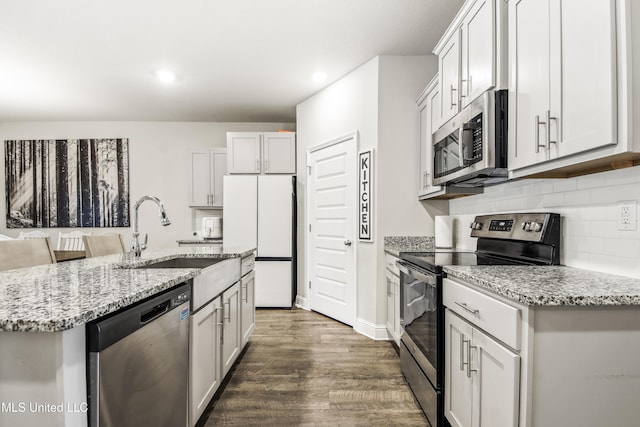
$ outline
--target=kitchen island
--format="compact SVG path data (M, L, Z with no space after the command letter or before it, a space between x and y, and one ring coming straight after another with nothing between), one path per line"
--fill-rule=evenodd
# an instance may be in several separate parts
M239 258L252 254L255 248L238 248L218 245L198 248L182 248L144 252L141 258L135 259L129 254L116 255L0 272L0 425L19 425L25 427L46 425L67 426L87 426L86 346L85 331L86 323L100 318L196 277L201 270L193 268L160 269L138 268L149 264L174 258Z
M614 275L562 266L444 266L447 276L443 284L443 302L446 307L445 318L445 413L452 425L509 425L527 427L558 425L600 426L605 425L634 426L640 418L640 408L637 404L640 386L640 279Z

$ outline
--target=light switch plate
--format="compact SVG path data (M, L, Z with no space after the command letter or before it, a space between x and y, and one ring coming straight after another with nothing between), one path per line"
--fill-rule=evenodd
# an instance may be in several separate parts
M618 230L627 231L631 231L636 230L637 226L637 201L633 200L634 201L623 201L618 203Z

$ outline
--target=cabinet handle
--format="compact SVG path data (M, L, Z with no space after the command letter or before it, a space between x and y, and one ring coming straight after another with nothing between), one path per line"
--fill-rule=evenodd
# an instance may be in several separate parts
M213 194L211 194L211 195L212 204L211 202L212 206L215 202L215 195Z
M267 160L265 160L265 172L269 170L269 161Z
M550 144L556 144L557 142L558 141L553 141L550 139L551 131L550 125L552 120L556 121L556 126L557 124L557 118L555 117L551 117L550 114L550 110L546 110L546 124L547 122L546 129L546 149L550 151Z
M226 313L224 320L226 320L230 322L231 318L230 313L230 299L229 299L223 304L227 305L228 303L228 310L224 310Z
M453 93L457 91L457 89L452 85L451 84L450 91L450 99L451 109L453 109L453 107L457 106L457 103L454 103L453 100Z
M474 315L475 315L479 314L479 310L470 308L466 303L460 303L456 301L454 301L454 303L462 308L467 311Z
M246 303L248 303L248 284L243 284L244 299L242 300Z
M463 98L468 97L471 92L471 74L470 76L469 74L468 79L461 79L461 83L464 83L466 87L466 90L464 94L463 93L462 89L460 94L461 98Z
M547 144L539 144L539 125L543 125L548 128L547 123L543 121L541 123L540 118L540 116L536 114L535 119L535 141L534 139L535 147L535 153L539 153L539 148L541 147L546 148Z
M260 160L256 160L256 171L259 172L260 172Z
M224 335L223 322L219 322L218 319L217 312L220 310L224 311L222 307L216 307L214 310L214 311L216 315L216 324L219 328L220 326L220 338L221 342L224 342Z
M477 346L472 346L471 344L471 340L468 341L467 354L467 358L468 360L466 364L467 364L467 377L470 378L471 376L471 372L477 372L477 369L471 369L471 349L477 349Z
M461 334L460 337L460 364L459 369L460 371L464 371L464 365L465 367L464 358L464 345L466 341L463 334Z

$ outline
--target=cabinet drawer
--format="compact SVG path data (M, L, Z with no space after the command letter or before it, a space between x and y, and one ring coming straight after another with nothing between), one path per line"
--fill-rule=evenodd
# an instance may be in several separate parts
M445 278L443 282L443 302L446 307L460 316L517 350L521 349L521 321L522 315L521 310L468 287L451 279Z
M254 255L250 255L241 259L241 276L244 276L255 269L255 257Z
M400 273L398 268L395 262L399 259L398 258L388 253L385 253L385 262L386 268L394 274L399 277Z

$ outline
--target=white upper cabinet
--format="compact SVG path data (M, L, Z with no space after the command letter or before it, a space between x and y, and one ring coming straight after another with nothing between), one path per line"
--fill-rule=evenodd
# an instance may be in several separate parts
M467 0L433 51L439 58L439 72L440 80L439 89L440 99L438 127L445 123L463 108L484 92L506 81L503 70L506 66L501 52L506 49L505 35L506 17L505 8L502 1L490 0Z
M438 185L432 185L433 173L433 147L432 134L437 129L437 125L439 118L440 95L437 75L427 86L417 100L419 113L420 162L420 174L418 192L419 199L425 199L440 195L444 193L442 186Z
M488 89L496 86L496 45L494 41L496 37L495 12L495 0L477 0L473 5L463 20L461 28L461 79L460 94L463 108Z
M445 45L442 51L438 54L440 85L440 116L438 122L443 124L453 117L460 109L460 99L459 95L460 81L460 31L455 31Z
M227 134L228 168L228 174L295 174L295 132L229 132Z
M509 168L514 178L547 171L561 172L561 168L575 168L578 164L633 150L632 144L619 144L619 105L626 111L624 89L625 83L618 80L618 64L626 64L625 44L617 47L617 37L625 38L625 20L615 16L617 12L622 15L621 2L614 0L521 0L509 2L509 101L510 105L509 130ZM618 100L620 87L624 99Z
M211 148L192 152L191 157L191 175L190 196L189 207L204 208L221 208L223 205L223 177L226 173L227 169L227 148Z

